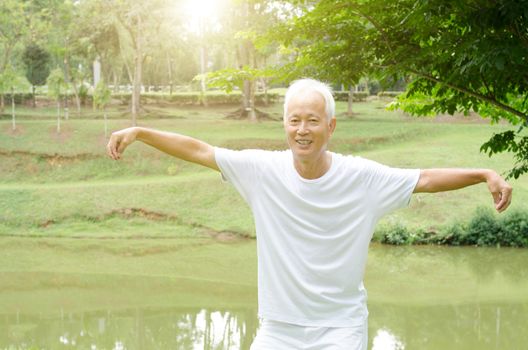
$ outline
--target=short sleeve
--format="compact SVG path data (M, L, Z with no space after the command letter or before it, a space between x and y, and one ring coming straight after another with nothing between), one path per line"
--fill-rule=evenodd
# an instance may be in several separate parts
M252 198L257 180L258 172L256 168L259 150L246 150L238 151L215 147L215 160L222 174L222 178L233 185L242 196L246 202L251 203Z
M394 168L383 165L373 161L367 161L366 164L368 175L369 192L372 197L374 203L379 217L387 214L397 209L408 206L410 202L411 196L415 188L420 176L420 169L410 169Z

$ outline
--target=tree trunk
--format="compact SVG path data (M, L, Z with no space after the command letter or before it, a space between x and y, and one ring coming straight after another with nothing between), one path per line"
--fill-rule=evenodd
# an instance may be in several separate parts
M66 55L63 60L64 64L64 68L65 82L67 88L70 83L69 64L68 58ZM64 106L65 120L69 120L69 113L68 106L69 108L68 101L68 90L66 87L66 90L64 98Z
M35 87L36 86L32 85L32 107L35 108L36 108L36 102Z
M115 69L112 69L113 82L114 86L114 93L118 93L119 91L118 81L118 77Z
M255 109L255 96L256 84L256 80L252 80L249 84L250 89L249 94L249 109L248 118L250 122L255 122L257 121L257 117Z
M64 114L65 120L69 120L69 112L68 95L66 94L64 98Z
M206 89L205 76L204 76L206 68L206 62L205 64L206 58L206 49L202 42L200 50L200 59L201 79L201 95L202 101L201 101L203 106L208 106L206 94Z
M61 130L60 112L60 97L58 97L57 100L57 133L60 134Z
M257 120L256 113L254 107L254 89L255 85L254 81L247 79L243 81L242 108L242 114L247 116L249 120L253 122ZM254 61L252 58L252 45L250 41L244 38L238 46L238 54L239 66L240 68L249 67L254 67ZM250 4L246 1L243 5L243 12L246 22L246 26L249 26L249 22Z
M348 116L352 116L353 114L352 105L353 107L353 95L354 89L353 85L350 85L349 90L348 98L347 113Z
M137 17L135 54L134 65L135 65L134 70L133 93L132 94L132 125L135 126L137 125L137 117L140 111L140 96L141 92L142 72L142 54L141 21L141 17L139 14Z
M167 63L168 72L169 86L169 95L172 96L173 83L172 72L172 65L170 55L167 51L166 53Z
M72 79L70 83L72 87L74 94L76 103L77 111L77 115L80 116L81 114L81 106L79 93L78 88L76 82ZM68 85L70 67L68 58L66 56L64 60L66 75L66 82ZM67 103L65 107L67 108ZM65 118L68 119L68 117ZM67 116L67 111L66 114Z
M103 107L104 117L104 127L105 135L105 139L107 139L108 132L107 121L107 116L106 107L107 106Z
M0 95L0 114L3 114L4 113L5 103L4 95L2 92Z
M15 131L16 129L15 109L15 104L14 91L12 88L11 93L12 111L12 130Z

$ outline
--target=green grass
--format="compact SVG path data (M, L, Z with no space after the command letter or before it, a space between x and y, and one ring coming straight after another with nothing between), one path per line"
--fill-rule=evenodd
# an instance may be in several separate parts
M69 121L63 121L63 133L56 135L53 110L45 110L40 117L18 118L19 132L10 133L10 120L0 120L0 234L42 236L138 236L183 235L187 232L199 234L197 225L215 231L230 231L254 236L253 222L249 209L231 186L223 184L218 173L170 157L140 143L130 146L121 161L115 162L106 157L103 123L101 119L71 117ZM506 129L504 125L490 125L478 121L453 118L452 122L430 118L409 118L397 112L384 111L384 101L354 104L354 117L344 117L345 103L337 102L338 126L331 142L331 149L341 153L357 155L397 167L421 168L436 167L487 167L504 173L513 163L509 154L489 158L478 149L493 133ZM275 105L264 109L278 120L255 123L225 119L225 114L236 108L228 106L207 108L196 107L186 108L146 106L152 111L158 110L165 117L140 119L140 125L182 133L202 139L214 145L238 149L245 148L284 149L286 145L280 119L282 105ZM384 219L385 223L401 223L413 227L432 228L469 218L478 206L492 205L491 197L483 184L455 192L415 195L408 209L401 210ZM180 222L163 222L147 218L109 218L109 213L128 208L137 208L179 218ZM526 209L528 182L522 178L512 182L514 189L513 208ZM131 125L128 119L110 119L110 130L116 130ZM120 110L113 110L115 117Z

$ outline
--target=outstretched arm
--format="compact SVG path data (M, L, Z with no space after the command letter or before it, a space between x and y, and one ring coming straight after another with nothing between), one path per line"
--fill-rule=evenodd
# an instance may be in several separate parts
M506 181L493 170L485 169L425 169L421 171L419 180L414 190L414 193L425 192L437 192L454 190L483 182L486 182L494 200L496 210L500 212L504 211L510 204L512 195L512 188Z
M210 145L202 141L186 136L178 134L154 130L141 127L132 127L112 133L109 141L107 145L107 152L110 157L115 160L120 159L125 149L132 143L137 140L141 141L155 148L175 157L220 171L215 161L214 148Z

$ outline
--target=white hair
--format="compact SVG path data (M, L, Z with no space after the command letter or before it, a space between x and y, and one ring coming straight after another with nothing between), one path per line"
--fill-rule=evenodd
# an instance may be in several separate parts
M304 79L296 80L290 85L285 95L284 106L284 113L283 118L285 119L287 116L288 105L290 101L293 96L300 92L311 91L317 92L322 95L325 101L325 110L328 123L335 115L335 101L332 94L332 90L330 86L323 82L313 79L306 78Z

